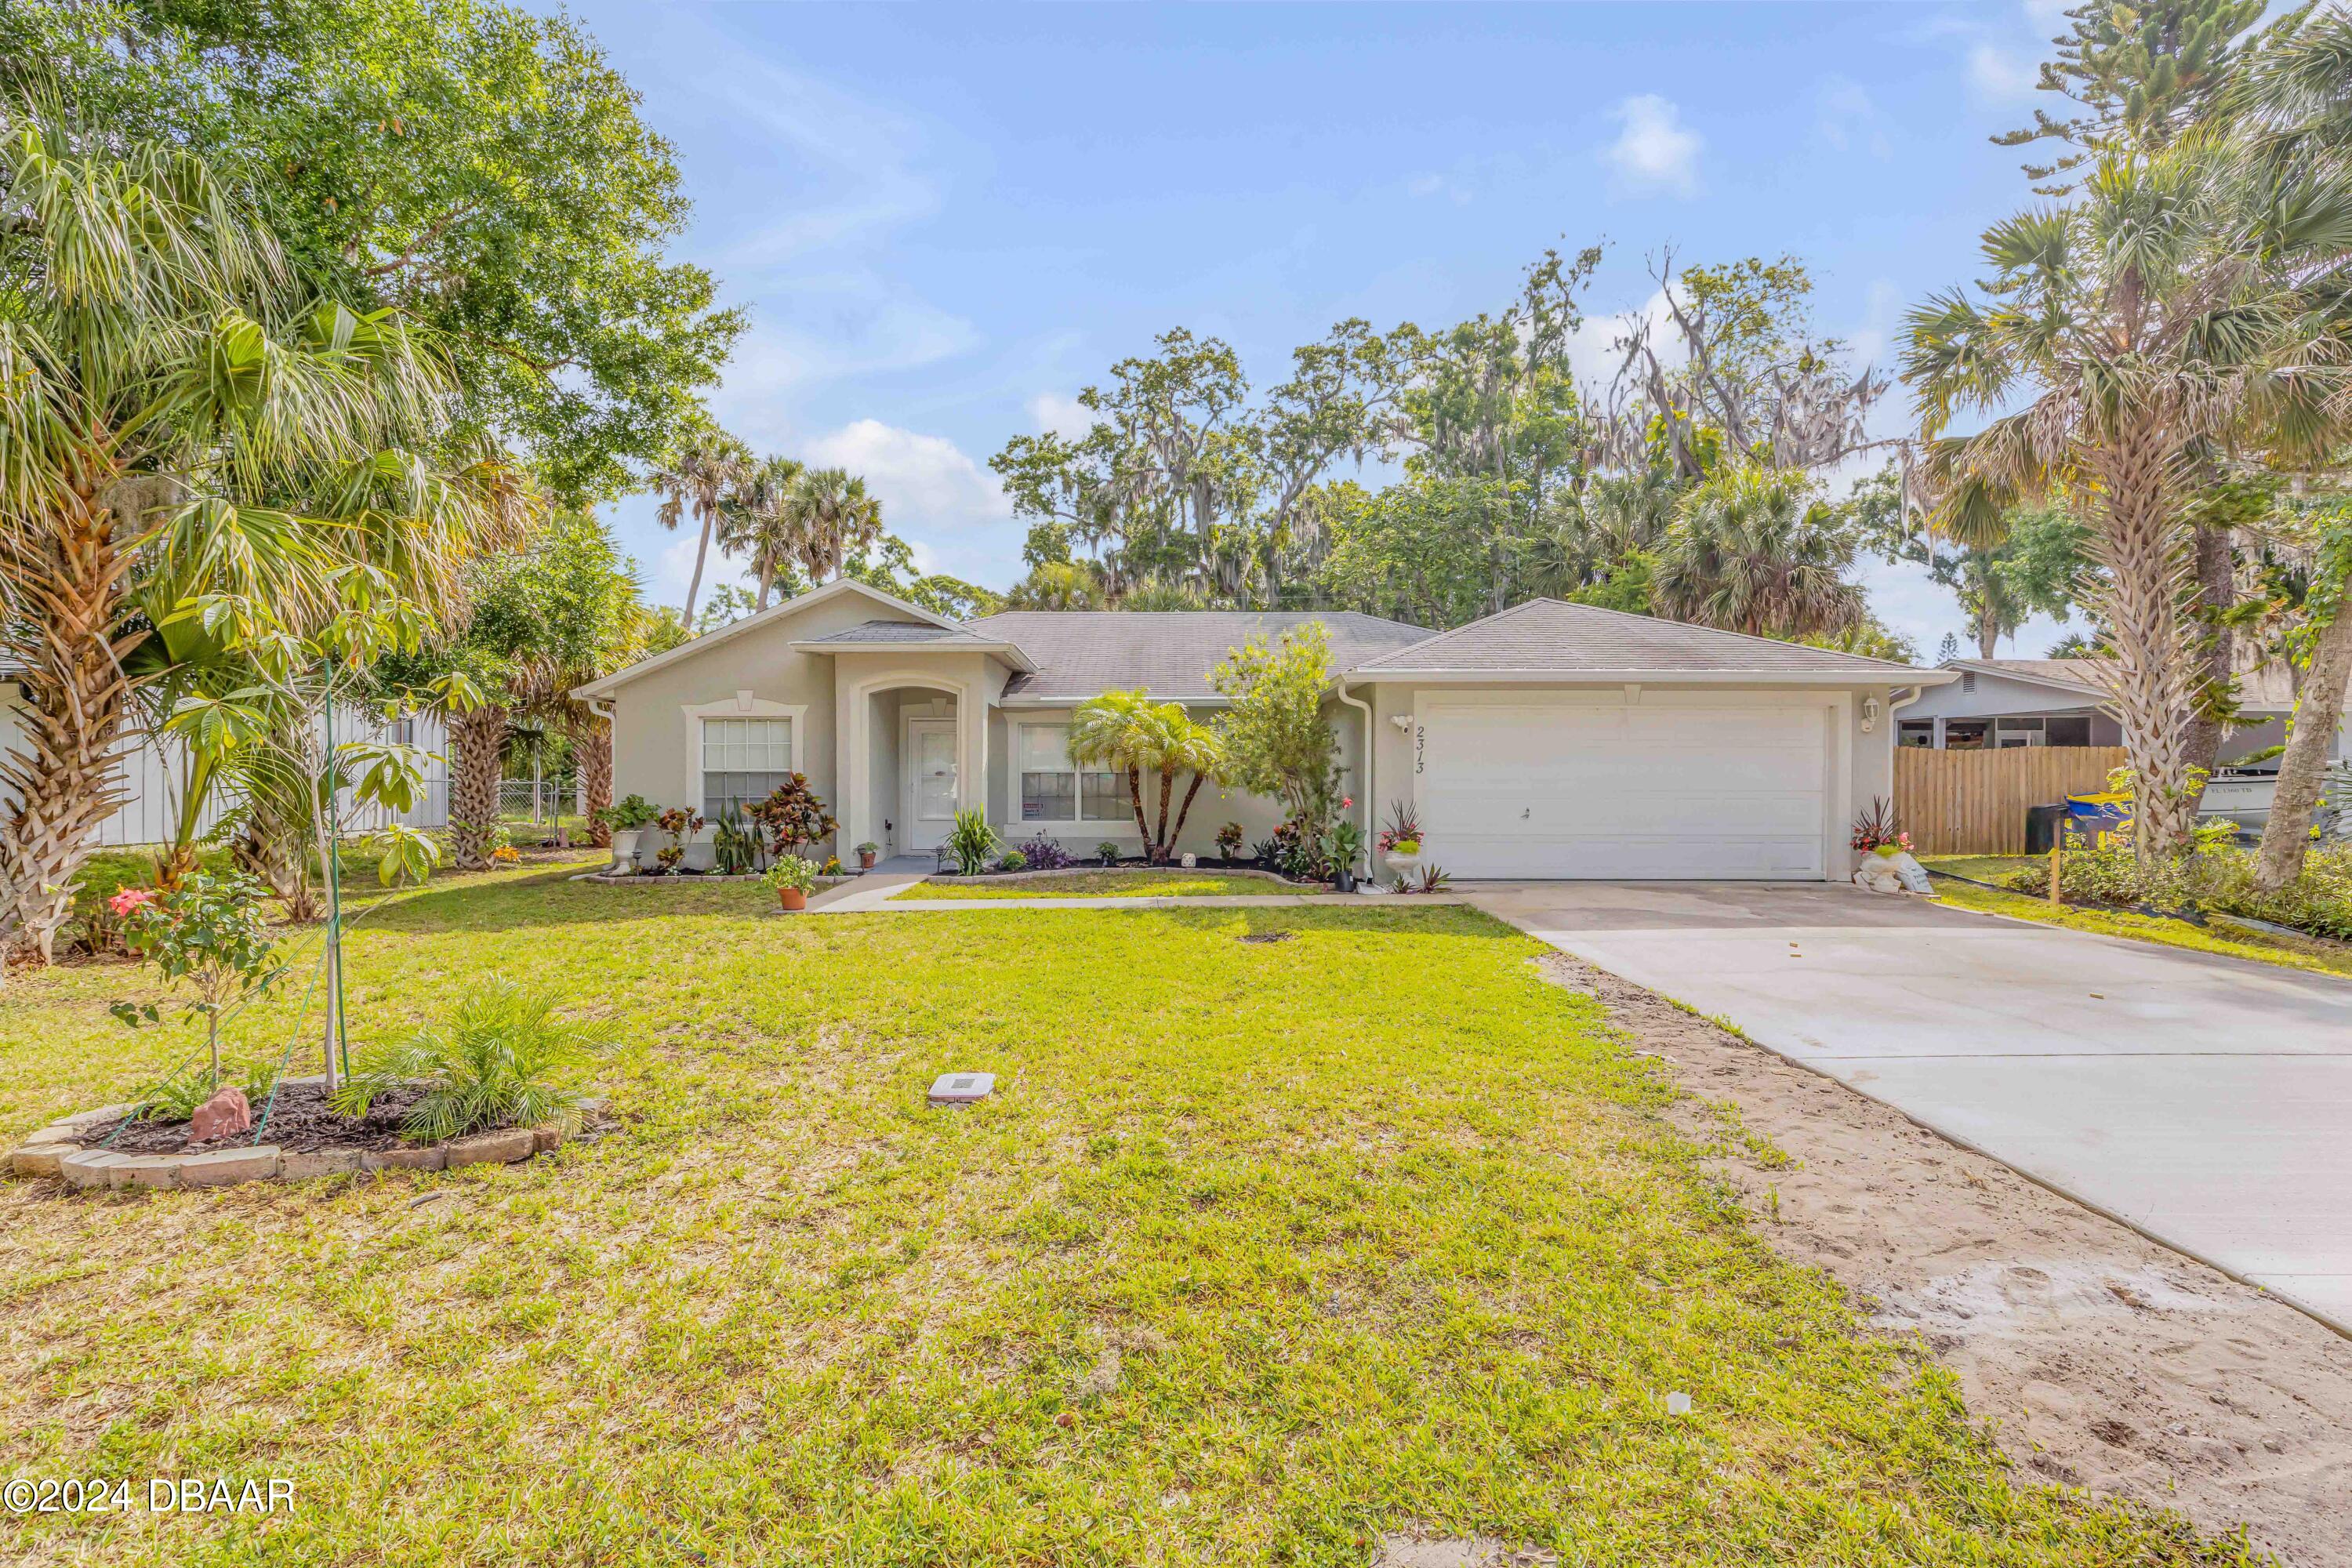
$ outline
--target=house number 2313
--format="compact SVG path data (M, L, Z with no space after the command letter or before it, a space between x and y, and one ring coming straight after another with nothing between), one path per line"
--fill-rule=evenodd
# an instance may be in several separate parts
M1415 765L1414 770L1416 775L1422 774L1425 770L1425 728L1416 723L1414 730Z

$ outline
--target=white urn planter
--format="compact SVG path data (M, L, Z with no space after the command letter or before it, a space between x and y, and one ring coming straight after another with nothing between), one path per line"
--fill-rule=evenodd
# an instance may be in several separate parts
M608 872L615 874L635 872L637 868L637 851L642 829L616 829L612 833L611 848L613 858Z

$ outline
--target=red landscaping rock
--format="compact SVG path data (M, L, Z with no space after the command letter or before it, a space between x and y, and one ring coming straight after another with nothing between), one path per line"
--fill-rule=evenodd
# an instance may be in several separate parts
M250 1130L252 1123L250 1106L243 1091L233 1086L223 1086L194 1111L190 1119L188 1142L191 1145L218 1138L230 1133Z

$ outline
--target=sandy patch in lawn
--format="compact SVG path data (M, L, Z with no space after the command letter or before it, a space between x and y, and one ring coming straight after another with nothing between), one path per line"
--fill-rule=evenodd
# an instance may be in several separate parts
M1557 983L1600 997L1639 1050L1671 1062L1681 1083L1702 1101L1731 1101L1746 1128L1794 1157L1795 1167L1774 1169L1741 1157L1719 1163L1777 1249L1840 1280L1871 1322L1892 1332L1919 1333L1962 1383L1971 1415L1990 1422L2021 1476L2178 1509L2208 1531L2239 1525L2293 1568L2352 1559L2352 1343L2298 1311L2076 1205L1838 1083L1795 1066L1643 990L1569 957L1541 961ZM1677 1119L1699 1136L1723 1137L1725 1120L1703 1104L1684 1101Z

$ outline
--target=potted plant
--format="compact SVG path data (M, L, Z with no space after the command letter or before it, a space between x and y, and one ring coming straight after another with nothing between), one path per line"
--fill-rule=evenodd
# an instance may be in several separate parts
M1422 852L1422 832L1414 807L1402 801L1392 802L1390 820L1381 830L1376 841L1380 852L1400 873L1408 874L1418 864Z
M1229 867L1234 865L1244 837L1243 826L1238 822L1228 822L1218 830L1215 839L1224 864Z
M809 892L814 887L819 871L815 862L788 853L778 858L762 876L761 880L777 892L781 908L787 912L805 910Z
M642 830L655 820L659 812L644 795L634 793L597 812L598 820L611 830L611 850L613 858L607 873L634 874L637 868L636 858Z
M1356 866L1365 846L1365 837L1360 826L1352 821L1343 820L1331 826L1327 835L1328 857L1333 866L1333 884L1338 893L1352 893L1357 889Z
M879 849L879 845L869 839L856 846L856 851L861 870L874 868Z
M656 819L656 826L670 836L671 842L656 852L656 858L664 874L677 875L685 855L687 837L705 826L705 819L688 807L677 806L662 811Z
M1119 858L1119 848L1116 842L1106 840L1098 843L1096 848L1096 855L1101 866L1107 868L1116 868Z

